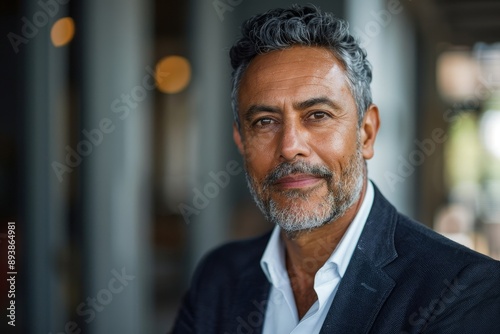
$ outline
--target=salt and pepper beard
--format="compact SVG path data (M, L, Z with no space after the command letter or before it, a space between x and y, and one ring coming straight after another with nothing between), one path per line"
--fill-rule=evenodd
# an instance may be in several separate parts
M350 159L345 169L341 170L340 176L336 174L324 165L313 165L301 160L294 162L284 162L276 166L260 184L249 174L247 163L245 165L247 183L253 198L259 208L269 222L279 225L284 232L291 238L295 238L299 233L313 230L336 220L345 214L348 209L359 199L363 185L365 162L361 154L359 132L357 150ZM299 173L324 178L327 185L327 193L315 207L309 208L299 202L309 200L322 185L316 186L306 190L296 189L273 190L275 182L282 177ZM272 199L271 192L278 192L290 200L280 206Z

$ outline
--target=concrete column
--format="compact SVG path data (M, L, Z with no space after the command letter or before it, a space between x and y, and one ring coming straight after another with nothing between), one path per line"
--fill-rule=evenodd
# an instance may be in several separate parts
M85 244L85 296L96 299L98 307L91 306L83 310L94 309L94 316L85 314L89 333L151 333L151 283L150 274L151 242L150 229L152 217L150 203L151 141L151 103L152 99L151 76L146 67L155 67L150 57L152 53L152 15L149 1L131 0L91 0L83 2L83 40L82 53L83 101L81 142L91 143L91 153L82 158L82 220ZM94 143L82 130L94 133ZM102 139L96 134L101 133Z
M230 68L228 58L228 38L231 34L231 29L225 18L221 19L214 6L212 1L192 0L189 19L190 31L190 57L193 67L193 75L191 83L191 91L194 97L191 101L192 118L192 127L190 128L191 150L189 157L191 167L186 202L191 204L195 195L194 188L203 193L215 194L214 190L205 189L209 183L214 183L210 176L210 172L216 173L225 169L228 161L228 151L230 146L232 118L230 108ZM204 253L227 238L227 229L230 211L227 201L229 194L220 187L217 194L207 196L208 204L197 214L191 216L188 223L190 248L190 267L193 268Z
M367 51L369 59L373 67L373 78L372 87L373 101L379 107L381 119L381 128L375 146L375 157L368 162L369 176L377 185L385 196L401 211L409 215L414 216L416 192L415 187L418 166L409 161L410 168L405 167L410 159L410 154L417 148L414 143L416 136L416 70L415 48L416 42L415 33L411 24L407 17L409 14L404 1L365 0L346 1L347 11L346 17L355 36L360 38Z
M60 6L54 15L49 15L41 9L36 0L26 1L24 16L30 21L33 28L26 43L18 46L17 57L24 57L24 98L26 135L25 140L25 166L23 167L26 177L24 193L25 207L24 217L26 225L22 227L27 239L23 242L26 247L26 254L18 251L18 255L25 255L26 272L18 272L25 280L26 291L16 293L17 297L26 294L26 318L20 325L22 302L15 300L18 307L16 327L26 328L31 333L56 331L68 318L65 306L65 291L67 287L62 266L67 244L67 233L65 217L67 208L66 197L69 182L61 182L51 165L56 161L63 161L67 107L68 82L66 74L68 70L68 48L54 48L50 39L50 32L53 22L67 13L67 6ZM20 222L17 222L17 234L21 229Z

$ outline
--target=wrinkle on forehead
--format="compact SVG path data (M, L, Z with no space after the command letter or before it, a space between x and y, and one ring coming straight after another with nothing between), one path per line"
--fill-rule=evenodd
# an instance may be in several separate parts
M282 98L292 98L297 95L316 90L318 94L334 95L350 93L348 88L346 75L342 65L328 49L316 47L296 47L288 49L257 56L252 62L243 77L239 97L245 96L244 100L251 99L258 97L263 98L272 96L273 92L288 91Z
M296 46L291 48L283 50L278 50L257 56L253 59L242 78L242 86L247 85L254 88L265 84L272 89L282 89L279 85L288 81L304 79L308 83L299 83L296 85L312 85L316 84L323 85L334 78L347 84L344 68L340 61L333 55L332 51L322 47L312 47ZM247 78L251 73L251 79Z

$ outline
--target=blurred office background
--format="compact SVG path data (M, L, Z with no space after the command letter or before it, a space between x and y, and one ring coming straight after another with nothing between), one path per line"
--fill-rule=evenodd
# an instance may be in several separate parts
M241 160L232 141L231 129L229 48L238 35L240 22L258 12L293 3L285 0L196 0L186 1L134 0L13 0L0 3L1 48L0 81L2 107L0 117L0 305L4 313L7 306L7 221L16 222L16 327L9 326L2 312L1 333L164 333L169 329L196 262L209 249L228 240L256 235L271 228L262 218L248 195ZM476 250L500 260L500 2L493 0L318 0L313 3L350 21L352 30L367 49L374 71L373 96L381 111L382 124L374 159L369 162L370 177L401 212Z

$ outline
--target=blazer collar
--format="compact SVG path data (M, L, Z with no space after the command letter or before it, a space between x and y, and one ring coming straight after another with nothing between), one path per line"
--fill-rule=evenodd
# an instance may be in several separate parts
M362 252L375 267L381 267L393 261L397 256L394 237L398 214L396 210L380 192L378 188L374 185L374 189L375 193L374 202L363 231L360 237L357 247L357 251Z
M375 196L373 205L355 251L333 301L320 333L368 333L381 307L395 285L395 281L384 272L383 267L394 260L398 256L394 244L394 237L397 218L397 211L382 195L375 185Z
M256 245L253 247L254 251L249 255L250 259L244 269L240 272L236 287L228 286L227 289L234 289L234 302L231 306L228 331L224 333L249 333L260 334L262 331L269 294L271 285L260 267L260 261L262 254L271 235L271 231L265 235L259 238Z

